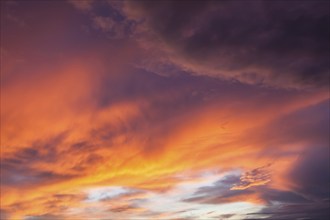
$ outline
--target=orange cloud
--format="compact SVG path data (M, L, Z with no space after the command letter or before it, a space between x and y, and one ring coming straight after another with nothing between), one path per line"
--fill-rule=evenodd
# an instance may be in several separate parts
M240 183L236 184L232 187L231 186L231 190L243 190L253 186L257 186L264 185L271 181L271 176L267 169L270 165L270 164L267 166L261 167L245 173L240 177Z
M159 191L169 189L181 181L171 176L186 170L215 169L231 169L239 167L248 170L273 161L272 155L258 158L259 151L267 148L264 140L256 139L253 135L257 131L283 114L287 114L302 106L315 102L315 96L302 102L299 98L292 106L280 108L278 115L274 115L274 111L267 106L259 109L247 109L248 113L240 114L236 107L221 108L217 105L206 105L186 115L173 117L165 127L171 130L165 133L159 133L155 132L155 136L150 136L153 132L148 130L150 126L140 130L123 130L127 125L129 129L131 122L137 120L142 124L150 122L142 118L144 109L150 112L154 111L148 103L151 100L118 103L103 109L94 108L93 101L87 100L91 105L84 109L79 109L79 103L81 95L93 89L89 87L88 78L81 78L80 87L75 80L62 82L59 77L53 92L52 86L41 87L40 91L50 89L50 96L58 97L57 102L48 102L48 97L43 96L46 92L40 94L36 90L31 97L35 94L37 102L33 105L29 103L23 103L25 111L17 111L22 120L12 121L12 126L23 126L28 130L17 131L18 138L10 139L6 129L2 143L7 143L11 147L3 152L2 159L17 158L17 153L25 148L29 144L33 144L34 149L38 152L36 157L27 162L31 170L37 173L35 187L10 187L2 199L3 207L10 207L16 203L29 203L41 197L68 190L77 190L87 187L106 185L119 185ZM50 172L54 175L68 175L64 178L59 177L52 182L43 181L40 172ZM47 143L47 138L61 132L67 132L52 146L51 142ZM76 69L72 69L63 73L63 77L72 74L72 80L76 76L83 73ZM54 149L53 160L46 160L50 149ZM77 89L72 94L65 96L71 86ZM271 168L276 175L281 176L281 169ZM33 142L37 139L33 134L43 137L45 141ZM22 208L21 215L29 213L28 208ZM51 109L57 106L64 109L60 112ZM251 119L252 115L260 116L258 120ZM44 212L35 210L33 214L44 214ZM153 129L164 126L164 124L154 125ZM276 178L271 184L277 187ZM296 157L292 157L288 165L294 161ZM241 196L231 200L240 201ZM106 136L114 131L119 131L110 136ZM251 182L248 187L256 184ZM78 121L73 123L72 118ZM40 207L46 206L40 203ZM266 179L263 184L270 180ZM56 118L57 113L60 119Z

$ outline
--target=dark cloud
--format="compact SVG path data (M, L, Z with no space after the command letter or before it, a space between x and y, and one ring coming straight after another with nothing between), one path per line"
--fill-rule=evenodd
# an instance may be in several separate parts
M236 215L234 214L223 214L219 216L217 216L221 219L228 219Z
M268 192L263 185L270 181L270 174L267 168L271 165L265 165L267 166L260 167L244 173L240 175L228 175L215 182L212 186L202 187L197 190L194 194L194 196L185 200L187 202L194 202L212 204L218 204L237 201L238 198L244 201L254 194L262 192L264 196L262 198L264 201L269 202L274 198L274 200L280 200L281 196L286 196L285 192L282 192L278 199L271 195L278 193L277 191Z
M192 1L188 3L184 1L129 1L128 15L140 19L145 22L148 32L154 33L153 37L157 48L162 47L159 42L163 42L167 51L172 51L169 55L172 62L197 74L205 74L218 77L237 80L245 82L279 86L279 87L322 86L327 86L329 82L329 5L329 1L251 1L247 2L241 1Z
M91 25L95 30L93 31L101 31L109 39L123 39L131 37L136 23L134 20L125 19L125 17L122 12L121 9L122 2L120 2L101 0L96 1L90 0L69 0L69 3L82 12L86 14L90 19ZM93 30L88 29L89 33Z
M10 157L3 158L1 161L1 185L6 186L16 187L21 186L29 186L42 183L44 184L58 181L65 180L75 177L75 175L69 174L63 174L57 173L51 170L37 169L33 165L41 162L46 163L55 163L59 156L58 147L62 142L66 136L66 133L63 133L47 140L37 141L35 142L35 146L31 147L27 147L23 148Z
M183 73L172 78L156 75L154 73L137 68L132 68L124 75L114 75L108 74L103 78L97 94L99 107L106 107L114 103L121 101L129 101L149 98L152 102L160 101L165 102L161 98L166 98L165 94L169 94L176 98L181 100L172 99L174 100L176 105L180 105L196 104L202 98L200 93L196 96L192 96L193 91L199 91L204 94L212 89L221 90L225 88L219 88L222 84L207 77L192 77L182 72ZM158 105L160 103L154 103ZM166 110L172 110L170 108ZM170 100L165 100L169 102Z
M261 197L263 201L265 201L270 204L275 203L273 202L290 203L307 203L305 202L309 201L300 195L294 192L271 189L265 187L261 187L257 190L261 192L260 197Z
M317 203L295 204L284 204L271 206L264 209L258 213L252 213L246 215L248 216L244 219L258 219L262 218L263 219L278 220L295 219L318 220L328 220L330 216L329 212L330 202L326 203L320 203L322 204Z
M56 182L61 181L67 180L75 177L75 175L61 174L51 171L40 170L32 168L27 164L22 163L11 159L4 159L1 163L1 186L19 187L36 185L43 184L48 184Z
M183 200L186 202L193 202L211 204L221 204L230 202L243 201L247 201L251 198L257 199L267 204L273 204L274 202L289 203L296 203L294 202L304 203L308 201L305 198L298 194L294 192L284 191L268 188L267 185L260 185L264 183L264 177L261 181L259 176L263 176L265 172L263 167L261 167L248 172L247 172L250 177L248 185L241 179L246 179L246 173L241 175L228 175L214 183L213 186L201 187L195 192L193 197ZM237 186L241 186L243 183L243 186L238 189ZM267 180L269 177L267 174Z
M330 187L329 189L330 181L330 174L329 149L329 145L321 147L315 146L310 146L301 156L296 166L292 169L290 173L290 177L298 186L296 190L308 198L315 201L322 201L330 199Z
M214 204L218 204L230 202L232 201L239 196L244 195L249 195L253 193L253 191L249 190L231 190L231 187L235 184L239 183L240 181L240 176L238 175L228 175L221 179L219 180L213 184L213 186L202 187L197 190L194 194L193 197L182 200L185 202L194 202L201 203Z

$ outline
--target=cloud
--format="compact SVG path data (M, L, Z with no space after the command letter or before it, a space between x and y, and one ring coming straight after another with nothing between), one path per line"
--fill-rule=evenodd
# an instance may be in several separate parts
M117 23L110 18L108 17L102 17L98 16L94 18L94 22L96 26L100 28L101 30L108 31L112 30L114 25Z
M213 204L223 204L237 202L247 202L259 204L264 204L268 205L280 203L291 204L304 204L309 201L297 192L293 191L286 191L274 189L267 187L267 185L257 185L253 187L245 188L241 188L238 190L233 190L233 186L239 184L241 180L238 175L228 175L217 181L212 184L212 186L202 187L195 192L193 197L184 200L182 201L187 202Z
M69 0L67 1L73 5L73 6L79 10L84 11L88 11L92 9L93 0Z
M80 202L85 199L85 195L77 193L79 194L53 194L43 195L27 202L22 200L23 201L18 202L8 205L2 204L3 206L8 212L9 219L18 219L22 218L31 219L66 219L65 213L69 211L70 208L77 207L81 206Z
M243 174L240 178L240 182L232 187L231 190L243 190L253 186L264 185L271 181L270 176L271 178L271 176L268 170L267 172L267 167L271 165L269 163L269 165L262 167L257 168L247 172Z
M0 219L2 219L7 220L8 218L8 211L4 209L1 208L0 211Z
M329 159L328 157L329 153L329 149L327 144L323 146L309 146L296 163L290 171L288 177L292 179L295 189L307 198L313 201L328 201L330 198L330 189L329 191L330 176Z
M229 33L228 45L215 39L212 45L205 41L212 31L221 32L214 23L224 28L223 33L227 35L230 28L235 32L242 19L236 20L223 11L227 8L237 12L242 10L233 3L197 2L190 6L175 2L160 2L163 11L155 5L155 10L146 10L137 5L134 11L127 10L130 4L146 4L138 2L119 3L104 1L95 1L81 13L65 2L53 1L49 2L18 2L16 15L26 21L27 27L4 25L4 50L6 54L5 65L1 65L1 203L6 215L12 218L44 218L49 217L78 218L89 216L102 219L109 216L110 210L113 218L135 217L134 210L140 217L161 218L187 217L191 209L192 216L205 215L228 203L235 210L240 210L235 202L248 201L253 207L270 206L277 202L295 204L325 200L326 161L324 146L328 146L328 91L317 89L298 91L255 86L253 80L250 85L219 80L214 72L216 51L228 50L237 46ZM102 191L95 200L89 201L88 192L101 187L118 187L129 190L114 197ZM227 65L236 57L242 60L231 72L247 68L246 53L237 51L237 55L225 56L221 68L230 69ZM286 59L291 60L291 50L301 58L296 46L289 44L289 52L283 46L283 61L271 46L269 57L281 63ZM264 68L290 68L285 65L267 65L265 51L257 45L257 54L261 59L255 67L258 71ZM218 177L218 173L200 174L203 170L231 171L239 168L243 173L227 176L212 184ZM318 16L312 11L306 14L308 31L324 12L317 7ZM252 8L260 18L259 6L266 7L268 3L254 2L242 16L247 18ZM124 27L123 38L112 38L112 29L118 25ZM248 38L236 47L245 49L257 34L246 32ZM281 75L276 83L300 76L298 72L286 74ZM309 11L303 6L291 7L294 15ZM317 54L323 49L316 50L313 43L301 46L302 51L315 49ZM191 25L192 29L186 29L191 14L200 14ZM154 74L153 69L159 60L164 63L156 72L164 70L163 74ZM275 9L269 8L268 12L287 10L279 2ZM161 25L157 28L149 18L149 13L155 13L154 18ZM148 70L142 62L151 58L153 66ZM172 16L179 18L168 24L169 33L163 30ZM81 25L90 27L89 32L81 31ZM283 19L280 15L278 22L281 31ZM270 80L276 75L264 75L260 75ZM288 80L284 87L292 85L293 81ZM232 77L241 80L242 75L238 74ZM265 36L266 40L273 41L273 37ZM227 20L232 26L224 24L223 19ZM155 45L158 49L148 54ZM285 13L289 21L293 16ZM230 78L226 73L219 77ZM139 20L137 16L145 19L145 23ZM172 210L171 203L178 204ZM216 211L209 215L221 215ZM261 44L265 46L266 42L260 39ZM231 190L234 186L242 190ZM198 71L205 67L208 71ZM177 34L183 29L182 36ZM300 34L297 39L300 46ZM224 12L218 15L217 10Z
M104 96L100 100L94 99L86 110L81 111L73 106L69 108L68 116L81 114L81 120L74 128L64 126L54 130L46 127L42 132L53 134L65 130L64 134L49 139L45 137L38 141L33 139L29 146L17 146L11 142L12 152L7 154L4 161L10 164L16 160L18 168L7 169L11 176L20 175L36 186L31 188L15 185L12 180L12 189L6 195L6 206L18 201L31 204L39 196L43 196L43 188L47 194L100 185L119 185L144 189L153 192L166 192L182 180L173 176L188 169L219 168L228 169L243 165L246 170L250 170L269 162L272 158L273 152L266 153L259 159L260 150L268 150L267 139L258 140L259 144L254 143L254 132L249 132L249 138L244 138L248 131L259 131L259 125L265 130L270 128L268 124L284 114L319 100L315 94L305 95L302 100L292 93L276 103L284 103L282 108L273 109L277 104L265 101L275 96L271 91L264 97L253 97L253 88L243 86L231 94L224 91L234 91L227 87L222 87L214 91L214 99L205 100L210 89L197 82L197 79L182 78L171 85L173 79L163 78L153 74L145 73L136 78L110 77L109 81L104 81L100 90ZM251 191L233 191L229 185L226 189L225 194L222 198L212 197L204 204L217 204L238 201L256 201L261 199ZM118 89L107 85L117 85L130 88L132 92L119 92L119 96L111 97L112 92ZM235 100L243 94L247 95L247 100L235 105ZM21 164L26 162L30 164L28 169L21 170ZM38 116L48 118L46 113L36 115L30 114L34 117ZM251 115L258 115L258 120L250 120ZM24 201L19 197L23 191L26 195ZM59 122L67 123L63 114ZM26 124L26 128L35 129L32 125ZM141 87L146 83L152 82L150 86ZM291 106L284 105L293 102L297 103ZM210 79L204 79L207 86ZM209 84L216 89L216 84ZM192 95L197 90L200 94ZM48 176L39 174L54 174ZM31 193L37 188L37 193ZM249 156L239 157L243 154ZM28 211L24 206L22 210ZM239 109L245 109L244 113Z
M131 37L134 31L136 22L124 17L122 9L122 2L110 1L104 1L106 0L98 1L89 0L83 1L69 0L69 3L73 5L77 9L85 14L88 18L92 24L91 27L96 30L103 32L102 34L109 40L113 40L126 39ZM88 25L87 27L84 23L84 30L88 33L93 32Z
M329 161L327 157L329 151L328 147L314 147L308 149L308 153L306 152L293 166L286 177L289 181L294 183L289 189L285 190L272 188L272 185L259 185L252 187L244 187L234 191L233 188L241 183L241 178L237 175L228 175L215 182L212 186L202 187L197 190L193 197L182 200L185 202L214 204L224 204L230 202L244 201L264 204L264 208L256 213L251 213L247 215L255 218L264 217L267 219L286 219L291 218L322 219L326 219L330 216L328 212L330 197L328 185L330 181L329 176ZM255 169L255 172L260 169ZM250 217L245 218L249 219Z
M230 168L244 164L248 170L253 168L256 164L265 162L256 159L260 150L254 147L240 148L242 144L248 143L244 137L245 129L253 129L258 124L267 126L268 116L259 114L273 104L262 99L248 99L256 104L264 102L262 109L252 107L246 115L235 114L241 112L237 108L221 112L218 107L212 100L204 101L203 94L195 96L190 95L197 87L189 88L188 83L198 84L194 81L186 81L185 78L173 85L177 90L173 90L170 99L166 94L172 79L162 82L163 78L146 74L144 78L134 79L136 83L154 82L150 87L130 87L134 92L126 94L120 92L121 97L107 97L112 89L104 90L104 96L108 98L100 103L96 102L92 118L88 111L82 111L82 121L73 130L69 129L62 137L36 142L30 148L16 149L11 158L24 162L32 158L33 172L22 171L13 169L9 170L11 176L18 174L24 177L31 178L30 182L50 191L61 191L67 189L79 188L83 185L117 185L132 186L156 192L164 192L177 184L181 180L172 176L181 171L188 169L213 167ZM214 198L204 203L229 202L247 199L251 200L260 199L256 196L247 198L254 193L250 191L238 192L230 191L232 185L227 188L226 194L221 198ZM43 178L42 173L51 171L55 174L62 174L58 178L55 185L50 184L53 178ZM215 100L223 100L221 107L230 107L230 97L217 95ZM245 93L251 92L250 88L243 87L241 91L231 94L231 98ZM23 190L28 194L30 189L21 187L16 189L15 198L19 201L19 195ZM252 114L259 115L260 121L249 122L248 117ZM123 83L133 79L119 78L117 82ZM299 103L293 94L291 99L281 101L285 103L294 100ZM142 96L147 102L139 102L131 100L136 97L139 101ZM242 153L251 156L234 159ZM158 93L147 95L151 90L155 91L158 86ZM199 84L198 91L202 92L205 88ZM26 201L33 202L33 193L31 198L26 197ZM248 103L241 102L240 106L248 106ZM191 108L196 108L191 113L186 111ZM260 149L269 149L264 146L259 144ZM271 154L263 156L268 160ZM207 105L198 107L201 102ZM289 110L276 109L277 112ZM71 108L73 115L76 108ZM237 138L234 142L232 135ZM186 97L193 97L186 101ZM307 98L304 97L304 106ZM224 125L225 120L230 122ZM13 203L8 199L8 204ZM93 119L91 124L89 117ZM313 95L311 100L315 101ZM273 111L268 112L272 115Z
M253 218L274 219L284 220L285 219L315 219L324 220L329 219L329 203L318 204L312 203L302 204L276 205L263 209L261 212L257 213L252 213L248 214L246 219L251 219L250 216Z
M3 187L30 187L42 184L50 184L52 183L70 179L75 177L78 174L68 173L61 173L55 172L51 169L43 169L38 167L38 164L43 163L54 163L59 156L57 146L63 142L66 133L63 133L42 143L37 143L32 147L27 147L18 150L13 154L9 157L2 158L1 163L1 183Z
M114 212L130 212L135 214L136 215L140 212L142 212L147 211L143 208L142 208L130 205L122 205L124 206L113 207L115 208L110 208L109 211Z
M52 215L44 214L46 215L31 216L25 217L24 220L44 220L42 219L49 220L61 220L66 219L62 216Z
M249 190L231 190L232 186L240 181L240 179L238 175L228 175L217 181L211 186L202 187L200 188L195 192L193 197L184 200L182 201L187 202L213 204L221 204L227 203L244 200L244 198L247 199L252 199L251 195L253 194L253 191Z
M197 75L205 75L254 84L269 85L279 87L326 87L329 77L329 66L328 62L329 50L328 36L329 3L322 1L308 1L298 2L294 1L289 3L275 2L253 1L248 4L240 1L222 1L218 2L212 1L192 2L188 5L184 2L168 1L160 2L140 1L136 2L128 1L125 10L128 17L144 21L144 28L147 35L145 42L153 48L163 49L165 60L176 65L182 69Z
M94 16L92 19L96 29L98 29L106 33L109 38L115 39L119 39L126 38L130 36L132 31L132 24L126 21L127 20L121 21L115 20L114 18L110 17L98 16Z

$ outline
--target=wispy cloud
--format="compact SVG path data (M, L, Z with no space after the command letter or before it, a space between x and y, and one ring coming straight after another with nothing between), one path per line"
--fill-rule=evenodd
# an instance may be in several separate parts
M232 190L243 190L248 188L254 186L264 185L271 181L271 176L269 172L268 170L267 172L267 167L271 165L267 165L267 166L260 167L247 172L243 174L240 178L240 182L234 185L231 189Z

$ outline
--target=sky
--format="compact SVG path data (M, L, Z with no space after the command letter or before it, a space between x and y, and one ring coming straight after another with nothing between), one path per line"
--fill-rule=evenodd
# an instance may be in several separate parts
M329 218L330 201L329 108L330 2L321 0L261 1L257 0L185 1L44 0L3 0L1 7L1 220L56 220L161 219L165 220L258 219L302 219L325 220Z

